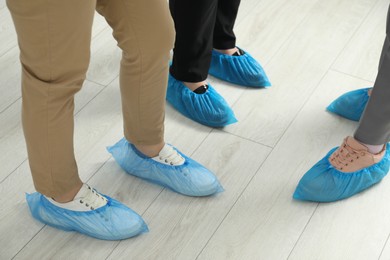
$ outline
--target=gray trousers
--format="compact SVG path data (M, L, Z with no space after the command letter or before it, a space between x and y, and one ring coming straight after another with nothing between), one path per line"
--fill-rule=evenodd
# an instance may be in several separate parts
M359 126L355 133L354 137L358 140L364 143L374 145L380 145L389 142L390 138L390 6L389 8L387 22L386 37L380 60L379 70L370 99L360 121Z

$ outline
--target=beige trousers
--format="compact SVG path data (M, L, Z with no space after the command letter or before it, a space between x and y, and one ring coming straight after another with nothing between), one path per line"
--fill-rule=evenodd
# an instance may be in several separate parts
M120 84L124 122L124 136L134 144L156 144L163 141L164 129L165 100L168 70L169 52L173 46L174 36L173 25L166 0L7 0L7 5L12 15L18 37L22 70L22 97L23 101L22 116L23 127L27 145L30 166L36 190L45 195L53 197L63 194L75 188L80 182L74 154L73 138L74 126L74 96L82 86L90 60L91 29L95 10L102 14L113 30L113 34L123 52L120 73Z

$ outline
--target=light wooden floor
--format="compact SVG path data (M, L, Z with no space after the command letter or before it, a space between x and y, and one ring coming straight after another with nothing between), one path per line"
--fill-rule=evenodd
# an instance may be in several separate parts
M20 119L20 73L16 38L4 0L0 0L0 259L265 259L327 259L390 259L390 183L388 179L371 189L347 200L331 204L303 203L292 200L292 194L301 176L331 148L339 144L346 135L352 134L357 124L326 113L324 108L335 98L347 91L373 85L384 35L388 0L243 0L236 26L238 45L250 52L263 64L273 84L272 88L262 90L239 87L211 78L211 82L233 107L239 122L222 130L211 129L188 120L167 105L166 128L166 139L215 172L219 177L226 191L214 197L206 198L185 197L126 175L116 164L104 148L120 139L122 126L118 85L119 51L104 20L97 15L93 31L92 60L85 86L77 98L76 125L76 153L82 178L103 192L124 202L142 215L150 227L150 233L129 240L117 242L99 241L79 234L62 232L43 225L30 217L23 193L34 191L30 175Z

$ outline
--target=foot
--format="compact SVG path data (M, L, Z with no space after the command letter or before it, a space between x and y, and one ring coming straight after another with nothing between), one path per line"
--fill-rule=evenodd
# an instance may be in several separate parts
M209 71L209 74L221 79L235 84L252 87L266 87L271 85L266 74L260 64L250 55L237 47L232 49L226 50L213 50L212 54L212 58Z
M371 94L372 88L363 88L365 89L360 89L348 92L342 95L331 103L327 108L328 111L336 114L345 118L355 121L359 121L366 106L368 102L369 98Z
M171 145L165 145L159 155L153 158L147 157L141 153L131 144L124 138L113 146L108 148L109 151L117 162L128 174L139 177L151 182L168 188L179 193L190 196L208 196L222 191L223 189L215 175L203 166L183 154Z
M381 161L385 153L384 147L383 145L380 152L376 154L370 153L368 148L364 145L352 137L347 137L344 141L342 145L330 156L329 161L333 167L341 172L348 173L352 173L371 166Z
M237 122L234 113L222 96L218 94L212 86L208 85L206 91L202 94L197 94L192 91L181 81L177 80L170 74L169 76L167 94L167 99L169 103L185 116L195 121L208 126L215 127L222 127Z
M66 203L60 203L39 193L27 194L26 199L33 217L43 223L56 228L67 231L74 231L96 238L106 240L120 240L129 238L138 235L147 231L147 227L145 223L139 215L121 203L107 196L101 194L89 186L84 184L73 200Z
M83 183L80 189L73 198L73 199L67 202L60 202L49 197L44 196L49 202L58 207L69 210L76 211L88 211L97 209L102 207L106 205L108 200L103 196L99 194L96 190Z
M373 154L369 152L367 147L360 143L352 137L347 137L341 146L333 149L321 160L316 164L303 176L298 185L293 196L295 199L322 202L329 202L347 198L368 188L377 183L388 173L390 165L390 150L385 145L381 152L377 154Z
M199 82L183 82L183 84L193 92L197 94L203 94L207 91L209 87L207 82L206 81L203 81Z

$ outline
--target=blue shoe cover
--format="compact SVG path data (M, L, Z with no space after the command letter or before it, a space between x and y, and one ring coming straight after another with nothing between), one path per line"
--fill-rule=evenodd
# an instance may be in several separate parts
M263 68L250 54L246 52L240 56L232 56L220 53L214 50L212 52L212 57L209 72L209 74L215 77L223 80L229 82L240 85L252 87L263 87L272 86Z
M355 121L359 121L369 99L368 91L373 88L363 88L365 89L360 89L348 92L342 95L331 103L327 108L328 111L336 114L348 119Z
M120 166L129 174L168 188L179 193L190 196L208 196L223 191L223 189L215 175L207 169L195 161L189 158L177 150L176 150L185 160L185 164L177 166L165 165L143 155L131 144L124 138L113 146L109 147L108 150Z
M337 148L332 149L325 157L316 164L303 176L298 185L293 196L293 199L320 202L330 202L344 199L352 196L368 188L382 180L385 177L389 170L390 162L390 149L388 145L385 154L381 161L371 166L352 173L344 173L334 168L329 162L329 158Z
M167 94L167 100L172 106L185 116L199 123L213 127L222 127L237 122L234 113L222 96L217 93L213 87L209 85L209 89L203 94L196 94L186 87L181 81L177 80L171 75L169 75Z
M47 200L42 194L36 192L31 194L26 194L26 199L33 217L43 223L58 229L66 231L74 231L96 238L104 240L120 240L132 237L148 231L147 225L139 215L121 203L107 196L102 195L108 199L107 205L94 210L82 212L69 210L58 207Z

